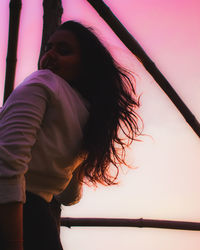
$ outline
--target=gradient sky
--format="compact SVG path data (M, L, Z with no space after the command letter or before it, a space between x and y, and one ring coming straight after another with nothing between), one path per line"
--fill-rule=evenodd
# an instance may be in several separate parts
M115 217L161 219L193 221L200 221L200 203L199 198L200 184L199 180L200 172L200 144L199 139L190 128L168 98L141 65L123 45L91 7L86 0L63 0L64 13L63 20L74 19L93 27L117 59L135 73L138 96L141 95L141 107L138 111L144 122L144 133L148 135L141 137L142 142L135 143L127 152L128 162L137 167L135 170L129 170L127 174L121 174L120 185L113 187L100 187L96 189L85 187L83 198L79 204L68 208L63 208L63 216L100 217ZM200 72L199 68L200 54L200 31L199 27L200 19L200 0L105 0L106 4L110 7L131 34L135 37L191 110L200 122L200 106L199 102L200 90ZM112 249L119 250L130 250L134 249L141 250L198 250L200 245L200 232L157 229L117 228L62 228L62 239L65 249L72 250L108 250ZM18 60L15 86L21 82L28 74L37 69L37 61L39 53L42 30L42 0L24 0L21 15L18 52ZM1 0L0 19L0 99L2 104L8 29L8 0Z

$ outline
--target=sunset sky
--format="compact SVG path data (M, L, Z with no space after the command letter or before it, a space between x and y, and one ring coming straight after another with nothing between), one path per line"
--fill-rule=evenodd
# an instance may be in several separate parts
M141 106L138 111L144 122L144 136L140 137L141 142L135 142L127 152L127 161L136 168L120 175L120 182L118 186L93 188L85 187L83 197L80 203L71 207L63 207L63 216L80 217L106 217L160 219L191 221L200 222L200 203L199 199L200 185L200 142L198 137L187 124L182 116L168 98L142 66L117 38L86 0L62 0L64 10L63 21L71 19L79 21L88 26L92 26L119 62L127 67L135 73L137 94L141 96ZM104 0L118 18L141 45L196 117L200 121L200 32L199 26L200 20L200 0ZM162 250L199 250L200 242L200 232L196 232L160 229L134 228L83 228L62 228L61 235L64 249L69 250ZM19 84L27 75L36 70L40 47L42 32L42 0L22 0L22 6L18 50L18 59L15 86ZM9 0L1 0L0 19L0 102L2 106L7 46L9 11Z

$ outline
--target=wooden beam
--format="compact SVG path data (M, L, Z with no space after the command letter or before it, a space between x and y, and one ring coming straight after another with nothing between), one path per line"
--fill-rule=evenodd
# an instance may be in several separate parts
M38 63L38 69L39 67L39 63L40 59L44 52L45 46L50 36L56 29L61 23L61 19L63 11L62 2L61 0L43 0L43 29L42 40L39 58Z
M19 25L21 9L22 5L21 0L11 0L9 6L10 10L9 15L9 26L8 45L7 53L6 68L5 84L4 97L4 103L12 91L14 86L15 73L16 69L17 55L18 34L19 29Z
M61 218L61 226L72 227L125 227L134 227L145 228L143 227L152 228L174 229L179 230L187 230L200 231L200 223L194 222L177 221L161 220L153 220L140 218L138 219L125 219L119 218L121 219L115 218L75 218L63 217L65 218Z
M151 60L143 49L130 33L126 29L108 7L102 0L87 0L95 9L98 13L110 27L113 31L124 44L139 60L143 64L145 68L152 76L157 83L161 88L167 95L174 104L190 126L196 134L200 137L200 125L199 123L193 114L185 104L167 80L159 70L156 66L154 62Z

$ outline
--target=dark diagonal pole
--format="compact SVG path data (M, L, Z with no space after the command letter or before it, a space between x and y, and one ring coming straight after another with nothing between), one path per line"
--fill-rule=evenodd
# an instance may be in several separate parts
M200 124L192 113L169 83L153 62L148 56L143 49L139 44L133 37L120 22L107 6L102 0L87 0L95 9L98 13L110 27L119 38L130 51L141 61L145 68L152 76L157 83L167 95L171 100L183 116L188 124L189 124L195 133L200 137Z
M10 11L9 14L9 26L8 45L7 53L6 68L5 84L4 93L4 103L12 91L14 86L15 72L16 71L17 53L18 35L19 27L20 15L21 11L21 7L22 5L21 0L11 0L9 6Z

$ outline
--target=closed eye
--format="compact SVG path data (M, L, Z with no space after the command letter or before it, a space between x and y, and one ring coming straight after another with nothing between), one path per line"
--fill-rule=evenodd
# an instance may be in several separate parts
M68 55L68 54L72 53L71 49L69 47L66 43L57 43L55 47L55 50L59 55L64 56ZM52 49L52 43L48 43L45 47L44 51L47 52L51 49Z
M65 48L61 47L56 49L57 53L61 55L61 56L65 56L71 53L71 50L67 48L63 47Z

